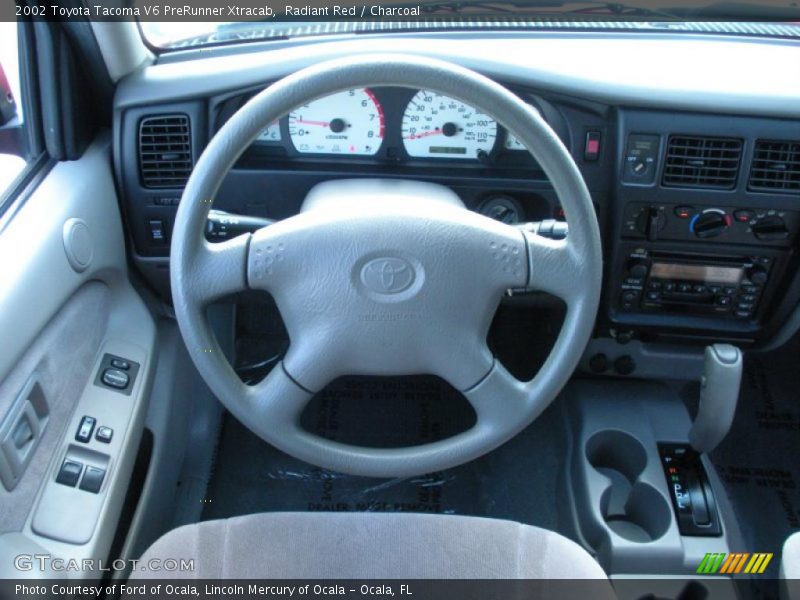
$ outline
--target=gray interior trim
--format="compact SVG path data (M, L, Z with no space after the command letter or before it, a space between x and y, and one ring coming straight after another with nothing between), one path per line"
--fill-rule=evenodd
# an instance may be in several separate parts
M14 334L4 336L0 349L0 380L11 389L0 397L13 399L32 372L39 372L53 410L35 459L29 468L30 486L23 479L13 493L26 493L25 498L2 497L2 533L15 530L54 556L68 559L107 558L114 536L140 437L155 357L155 329L151 315L128 281L123 232L111 169L109 134L103 133L78 161L58 163L8 222L0 238L3 263L0 273L0 330ZM111 468L98 495L55 483L57 469L66 454L74 450L77 425L83 415L93 415L116 430L109 445L95 440L79 447L80 456L97 458ZM103 350L139 363L140 369L130 397L94 385L94 371L99 367ZM79 218L90 233L82 250L91 249L93 258L83 271L75 271L69 261L63 239L64 224ZM69 535L55 534L47 522L71 525L81 532L79 544L64 542ZM44 525L37 530L51 537L37 535L32 526L34 515L41 513ZM18 537L2 548L23 547ZM109 399L124 398L124 409ZM90 577L97 574L86 570L79 576Z
M780 577L786 580L782 583L781 596L782 600L796 600L800 599L800 531L790 536L785 542L782 550L780 572Z
M573 436L570 468L572 504L582 537L606 570L612 574L669 575L692 576L706 552L726 552L739 550L743 542L724 488L711 465L703 459L717 503L723 534L719 537L692 537L680 535L658 453L657 442L686 443L691 423L686 407L674 389L660 383L650 382L585 380L572 382L564 389L569 426ZM620 501L625 505L620 515ZM654 573L654 564L658 564L658 572Z
M559 33L514 37L485 35L478 44L474 38L417 35L400 37L366 35L340 41L320 41L267 52L243 53L234 61L228 56L152 65L120 81L115 103L117 109L210 95L269 82L323 60L347 56L366 56L382 53L400 52L446 59L505 82L534 86L540 90L569 94L608 103L657 108L733 114L749 114L791 118L800 116L800 72L784 67L800 63L800 44L795 41L672 34Z
M115 82L132 72L154 61L155 57L144 44L135 21L125 21L115 22L109 21L91 20L90 23L111 79Z
M583 579L606 580L605 573L585 551L572 541L554 532L505 520L463 516L402 513L288 513L277 512L249 515L225 520L209 521L173 530L154 544L141 558L143 566L153 559L195 559L195 572L137 571L133 578L259 579L321 579L443 579ZM613 598L610 587L598 585L592 587L593 598Z
M192 363L174 319L161 319L158 324L159 359L145 424L153 435L153 446L150 466L131 525L129 535L120 553L120 558L137 558L159 537L173 528L200 520L216 447L216 440L222 419L223 407L208 388ZM209 308L209 317L217 338L226 352L233 344L232 305L216 305ZM115 579L128 577L127 571L114 572Z
M0 532L20 531L33 505L33 501L49 466L53 454L57 452L84 384L89 378L96 354L105 333L110 311L111 293L107 286L98 282L89 282L78 290L47 325L28 350L20 359L13 370L0 385L0 415L6 415L11 403L34 372L41 387L50 412L49 422L41 435L39 447L12 493L0 488Z

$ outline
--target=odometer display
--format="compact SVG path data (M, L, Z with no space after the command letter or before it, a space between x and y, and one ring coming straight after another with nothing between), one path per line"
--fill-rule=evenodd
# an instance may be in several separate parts
M295 149L301 153L368 155L376 155L381 145L384 134L384 118L381 106L371 90L364 88L348 90L324 97L302 106L290 113L288 118L289 134Z
M461 159L479 159L482 153L488 154L493 149L497 135L497 123L480 110L448 97L437 93L421 90L410 101L403 116L402 125L403 146L411 157L443 157Z

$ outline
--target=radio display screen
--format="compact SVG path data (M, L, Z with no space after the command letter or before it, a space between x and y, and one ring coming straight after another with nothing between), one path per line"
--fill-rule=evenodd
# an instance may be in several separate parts
M744 269L737 267L729 267L710 265L698 265L654 262L650 272L651 277L661 279L671 279L737 285L743 277Z

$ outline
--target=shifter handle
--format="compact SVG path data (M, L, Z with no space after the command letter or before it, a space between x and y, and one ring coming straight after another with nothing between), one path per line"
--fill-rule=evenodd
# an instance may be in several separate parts
M701 380L701 390L698 411L689 433L690 444L699 452L709 452L719 445L729 431L734 417L739 394L743 364L741 351L737 347L727 344L715 344L705 348L704 373Z

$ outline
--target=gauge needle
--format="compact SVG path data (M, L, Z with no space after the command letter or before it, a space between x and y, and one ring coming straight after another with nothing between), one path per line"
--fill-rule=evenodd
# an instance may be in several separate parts
M442 134L443 130L439 128L433 130L425 132L413 134L405 138L410 140L423 138L434 135Z
M329 127L331 122L309 120L299 119L298 118L297 122L303 124L320 126L325 127Z

